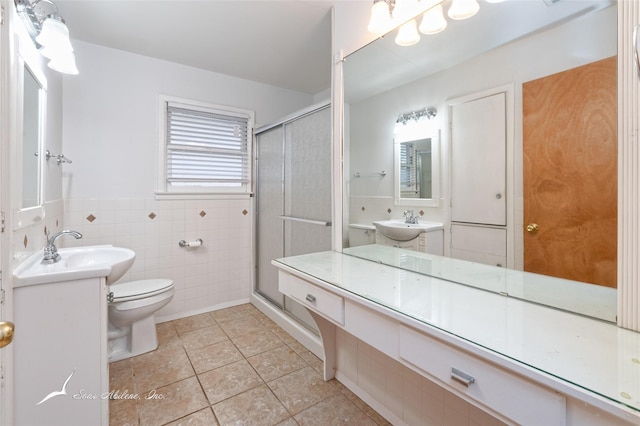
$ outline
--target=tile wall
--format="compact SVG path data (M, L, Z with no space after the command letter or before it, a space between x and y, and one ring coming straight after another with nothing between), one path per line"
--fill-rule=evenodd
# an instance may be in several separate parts
M156 321L163 321L247 302L251 291L252 237L253 216L251 199L223 200L164 200L129 198L113 199L66 199L64 209L64 228L82 232L83 239L65 238L63 244L67 246L107 244L129 248L136 252L136 259L132 268L120 281L127 281L156 278L171 278L176 286L173 300L156 314ZM180 248L179 240L193 241L199 238L203 240L203 245L196 248Z
M43 248L47 241L47 232L51 235L62 229L63 223L63 212L64 204L62 200L50 201L45 203L44 208L45 213L44 220L29 226L14 230L12 243L13 247L13 265L14 267L21 263L35 252Z

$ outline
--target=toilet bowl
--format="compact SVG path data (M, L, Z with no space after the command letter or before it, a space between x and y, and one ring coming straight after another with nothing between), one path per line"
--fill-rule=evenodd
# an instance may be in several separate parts
M172 280L164 279L151 279L113 284L109 286L108 321L108 340L109 362L118 361L157 349L158 343L154 317L154 313L169 303L174 296L174 285Z

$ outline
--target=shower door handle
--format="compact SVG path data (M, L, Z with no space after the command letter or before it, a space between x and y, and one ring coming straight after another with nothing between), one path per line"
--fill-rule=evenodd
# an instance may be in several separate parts
M329 221L320 221L314 220L295 217L291 216L286 216L283 215L279 216L282 220L299 222L301 223L305 223L314 225L325 226L331 226L331 222Z

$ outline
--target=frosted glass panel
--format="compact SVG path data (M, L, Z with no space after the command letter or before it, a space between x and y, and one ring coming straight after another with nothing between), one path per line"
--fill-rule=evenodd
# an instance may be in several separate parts
M286 154L285 191L286 196L285 211L287 215L307 219L331 222L331 140L330 109L326 108L306 116L285 125L286 140L285 145Z
M271 260L282 256L284 252L283 227L283 222L280 217L283 213L283 154L284 132L282 127L278 127L260 134L256 137L256 148L259 160L257 164L257 178L258 182L256 194L257 260L257 275L256 280L258 292L269 299L282 308L284 304L283 296L278 290L278 272L271 264Z

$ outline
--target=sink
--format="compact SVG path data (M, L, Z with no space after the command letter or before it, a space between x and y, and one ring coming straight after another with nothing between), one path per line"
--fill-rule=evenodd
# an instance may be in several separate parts
M384 220L372 222L376 227L376 231L381 233L388 238L397 241L408 241L418 237L421 233L444 229L443 228L443 223L425 222L414 224L410 224L406 223L402 220Z
M39 250L18 266L14 272L14 286L21 286L57 282L106 276L107 284L113 283L123 276L133 264L135 259L135 252L127 248L115 247L111 245L97 245L95 246L83 246L57 249L61 258L58 262L51 264L41 264L43 251Z
M68 268L89 268L94 266L107 265L111 265L111 270L107 277L107 284L111 284L123 276L130 268L133 264L135 259L135 252L129 249L110 246L92 246L85 247L80 251L73 251L71 248L66 258ZM64 261L66 248L58 251Z

